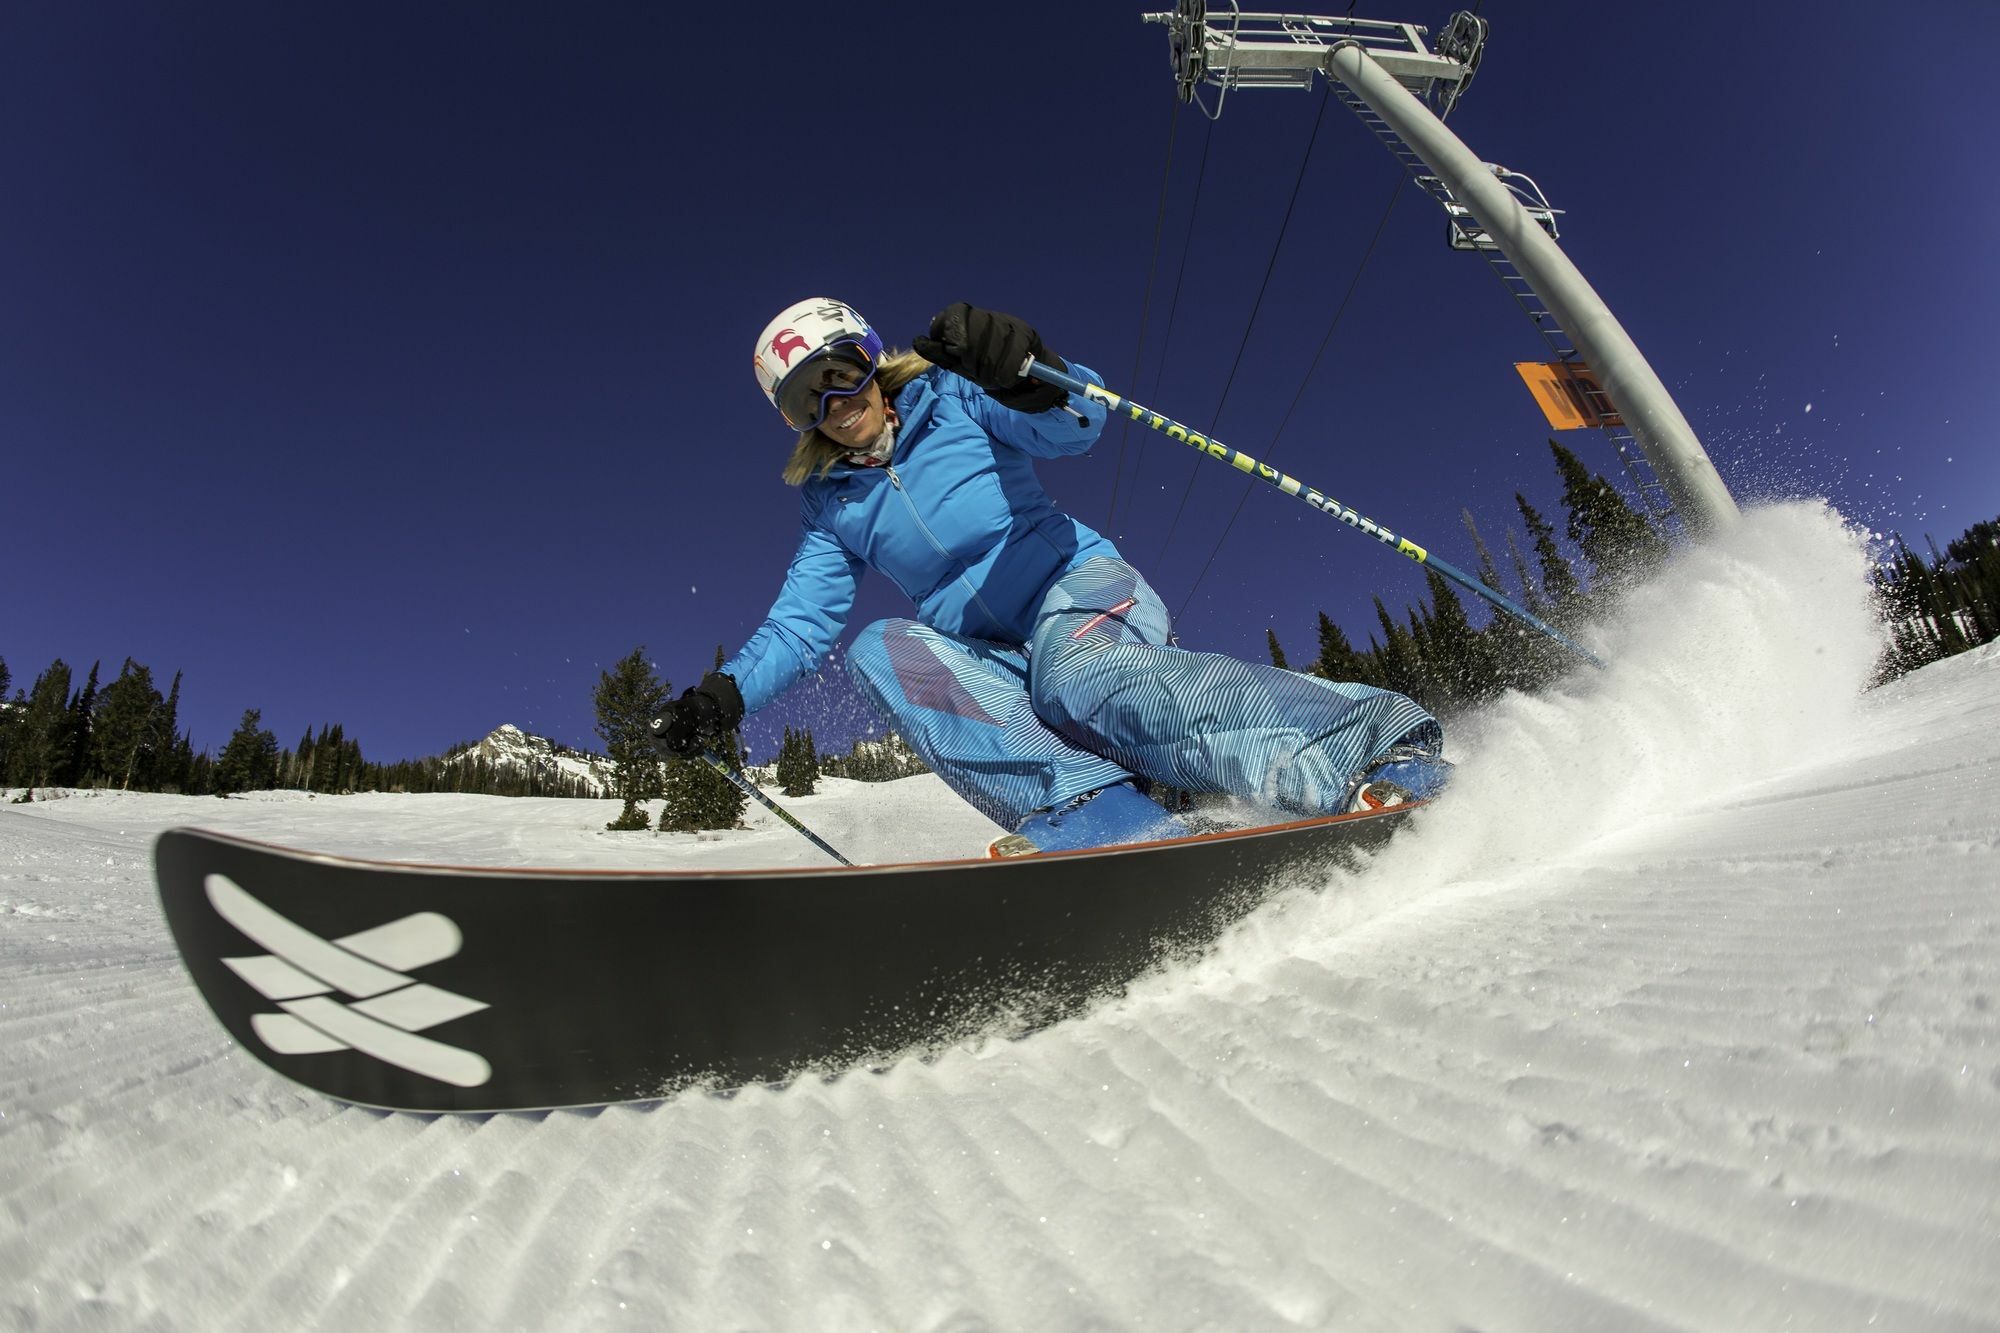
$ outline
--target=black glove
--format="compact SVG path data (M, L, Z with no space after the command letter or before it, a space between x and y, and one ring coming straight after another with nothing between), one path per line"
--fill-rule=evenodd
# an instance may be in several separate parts
M1065 389L1020 375L1021 367L1028 357L1067 372L1068 364L1047 351L1035 330L1019 319L959 302L946 307L933 318L928 336L920 335L911 340L913 349L928 360L973 382L1004 406L1026 413L1039 413L1062 405L1069 398Z
M678 700L668 703L651 722L649 728L657 746L680 758L695 758L704 751L717 748L740 723L744 715L743 701L733 677L712 671L696 686L685 691Z

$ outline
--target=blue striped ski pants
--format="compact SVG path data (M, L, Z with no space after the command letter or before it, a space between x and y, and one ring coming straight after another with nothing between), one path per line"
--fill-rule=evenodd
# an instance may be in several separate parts
M1131 565L1100 556L1059 579L1045 596L1027 647L969 639L902 618L874 622L859 634L847 657L856 684L947 785L1004 828L1014 829L1028 814L1135 775L1188 791L1232 794L1305 815L1343 811L1354 778L1367 762L1399 742L1437 751L1443 735L1434 717L1403 695L1168 646L1169 616L1160 598Z

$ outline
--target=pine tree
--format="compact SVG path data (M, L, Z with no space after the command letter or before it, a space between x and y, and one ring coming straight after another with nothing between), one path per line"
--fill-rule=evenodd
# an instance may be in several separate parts
M1957 583L1962 603L1971 614L1980 644L2000 639L2000 522L1983 521L1974 525L1947 547L1947 553L1957 565Z
M1920 572L1918 582L1923 610L1944 657L1965 651L1972 646L1961 621L1944 566L1944 559L1927 535L1933 559L1927 567L1913 555L1911 559Z
M1312 674L1333 681L1369 683L1370 668L1363 661L1340 626L1323 611L1318 614L1318 653L1311 670Z
M674 759L667 762L663 794L665 798L659 824L661 831L688 832L738 827L747 799L731 782L704 759L686 760ZM743 757L740 747L732 744L719 756L740 771Z
M1571 566L1556 544L1554 529L1521 494L1516 493L1517 504L1539 560L1543 593L1549 606L1548 618L1560 625L1573 620L1579 606L1581 587Z
M325 756L321 763L321 790L337 794L351 789L352 777L360 759L358 745L346 741L342 724L333 723L325 731Z
M1491 697L1498 689L1497 665L1487 640L1473 628L1455 589L1433 569L1426 568L1425 573L1433 603L1428 628L1428 654L1431 675L1441 688L1440 706L1448 708L1470 706Z
M314 790L313 779L315 750L312 731L309 726L301 736L296 749L287 756L283 781L286 786L310 792Z
M660 828L666 831L696 831L738 827L748 798L728 779L705 760L677 761L668 764ZM739 731L725 736L717 751L724 762L740 772L747 761L747 752ZM718 644L714 665L719 670L725 659L723 648Z
M661 758L650 731L650 721L659 715L669 696L670 685L655 674L641 645L618 661L611 671L601 673L594 695L597 734L604 740L613 767L612 794L624 801L623 810L606 828L615 831L646 829L650 818L640 804L662 795Z
M191 733L184 732L174 739L166 772L159 786L159 790L189 795L199 795L205 792L204 777L206 766L197 769L197 757L193 749Z
M1925 665L1937 657L1936 648L1921 623L1918 597L1908 574L1909 562L1914 559L1898 538L1899 552L1876 569L1874 579L1879 614L1888 627L1889 639L1878 664L1876 683L1881 683Z
M1517 581L1522 590L1522 605L1539 617L1546 617L1546 604L1538 584L1530 573L1526 559L1521 549L1518 530L1510 525L1506 530L1506 542Z
M703 804L700 780L705 776L719 776L706 772L705 761L670 758L665 762L661 791L663 801L658 827L661 832L683 832L698 831L706 826L701 809Z
M9 783L26 789L16 802L32 801L34 789L50 786L58 766L67 758L61 750L67 739L67 704L72 676L70 667L59 657L36 679L25 700L15 735L14 771L9 775Z
M164 704L153 684L149 668L125 658L118 678L102 692L94 712L91 756L87 764L90 780L130 791L154 739L154 717Z
M261 710L247 709L215 765L212 788L217 796L225 796L244 791L268 789L275 778L278 750L275 734L261 726Z
M1499 572L1492 553L1479 530L1470 508L1461 508L1462 519L1479 557L1479 578L1484 585L1495 592L1505 592Z
M1494 616L1484 631L1492 653L1499 686L1529 691L1556 670L1556 664L1545 650L1546 639L1510 617ZM1505 530L1505 543L1516 584L1521 589L1520 604L1537 617L1547 618L1548 608L1522 549L1519 529L1509 525Z
M1946 554L1953 562L1967 566L1974 565L1984 556L2000 550L2000 520L1983 520L1972 525L1960 536L1947 544Z
M787 797L798 797L814 794L819 773L810 733L802 730L796 731L787 726L778 758L776 777Z
M1288 664L1283 650L1276 635L1274 628L1267 627L1267 644L1272 666L1282 670L1289 670Z
M24 705L21 701L8 701L7 694L12 678L4 659L0 657L0 786L7 785L12 769L12 760L15 734Z
M1380 597L1376 596L1373 601L1379 623L1383 629L1384 640L1376 654L1379 662L1383 687L1425 703L1424 678L1411 631L1396 623L1387 611Z
M85 785L91 753L91 734L99 689L100 662L94 662L84 688L70 701L55 779L58 785L77 787Z
M1957 652L2000 638L2000 520L1985 518L1967 528L1940 553L1935 540L1927 540L1933 557L1927 565L1898 533L1895 551L1874 570L1876 602L1888 630L1875 681L1889 681Z
M775 766L775 777L781 788L788 787L792 777L795 752L795 737L792 727L785 726Z
M1602 476L1589 473L1578 458L1553 438L1549 440L1563 486L1563 502L1569 513L1566 534L1593 567L1592 590L1600 593L1614 591L1651 572L1666 557L1668 546L1645 519L1627 504L1613 485Z
M1407 627L1410 635L1411 687L1407 693L1424 703L1431 712L1438 713L1449 711L1449 700L1435 671L1430 634L1430 611L1428 607L1406 608Z
M152 791L178 791L184 779L184 772L175 766L179 738L178 709L183 672L176 670L166 700L155 711L149 722L149 732L141 762L139 784L142 789Z

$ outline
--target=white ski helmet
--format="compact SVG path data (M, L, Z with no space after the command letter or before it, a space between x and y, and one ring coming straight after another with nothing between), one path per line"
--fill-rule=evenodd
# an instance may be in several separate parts
M796 302L773 319L758 337L754 360L755 373L763 393L794 430L804 432L823 422L829 399L853 395L871 382L884 351L882 339L852 307L830 298L818 297Z

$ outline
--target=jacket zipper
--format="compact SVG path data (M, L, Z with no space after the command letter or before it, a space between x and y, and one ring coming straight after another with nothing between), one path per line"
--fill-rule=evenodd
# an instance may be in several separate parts
M940 556L949 564L960 564L936 537L922 518L913 499L907 491L893 465L885 465L884 470L906 505L915 524ZM1001 628L1001 622L984 600L980 592L961 574L956 578L965 588L993 628L997 630Z

